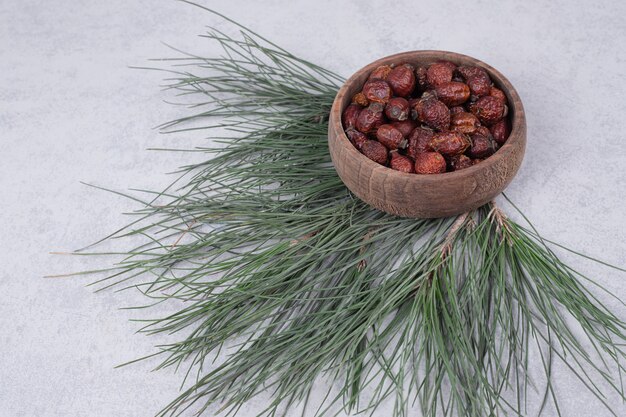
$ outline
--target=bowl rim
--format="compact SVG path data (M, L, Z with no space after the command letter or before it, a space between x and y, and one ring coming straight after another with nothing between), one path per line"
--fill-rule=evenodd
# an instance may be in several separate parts
M408 178L426 183L431 183L445 181L453 181L459 178L469 176L486 168L509 156L517 142L525 141L525 133L526 125L524 108L520 97L516 90L507 78L495 68L482 61L470 56L450 51L438 50L413 50L394 54L380 58L362 67L346 80L338 91L331 108L330 119L333 123L342 147L371 167L373 174L382 170L387 175ZM511 119L511 131L506 142L493 154L480 163L462 170L435 174L427 174L405 173L377 163L369 159L355 148L348 138L343 127L341 118L344 108L339 103L359 77L381 65L392 63L398 64L404 62L418 59L423 56L425 60L435 61L439 59L445 59L454 62L459 59L471 61L473 65L479 66L486 70L507 96L509 111L513 115Z

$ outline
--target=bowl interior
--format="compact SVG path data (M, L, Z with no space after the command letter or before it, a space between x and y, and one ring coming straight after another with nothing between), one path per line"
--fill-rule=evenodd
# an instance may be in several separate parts
M335 101L332 111L336 112L341 121L341 115L345 109L351 102L352 96L360 91L372 71L382 65L408 63L416 66L426 66L439 60L447 60L459 65L477 66L485 69L496 87L503 91L507 98L508 106L507 118L511 126L511 131L507 142L519 140L520 134L523 130L525 136L525 120L521 100L517 92L510 82L497 70L491 66L479 60L469 56L449 51L427 50L406 52L388 56L373 62L362 68L346 81L340 90L337 96L344 90L340 104ZM415 177L417 181L426 177L439 180L446 178L453 180L455 176L459 176L464 171L473 171L481 169L481 165L493 158L505 157L508 147L502 146L491 156L481 163L460 171L455 171L438 174L422 175L404 173L392 170L401 175ZM355 157L362 158L373 164L377 164L366 157L353 147L342 129L342 139L348 142L354 149ZM378 165L382 168L390 170L390 168Z

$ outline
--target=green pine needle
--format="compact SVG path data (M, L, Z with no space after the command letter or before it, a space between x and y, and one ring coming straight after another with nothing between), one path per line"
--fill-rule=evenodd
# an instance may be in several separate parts
M215 138L221 147L189 149L207 156L203 162L180 168L180 178L163 192L143 192L131 198L142 203L135 221L108 238L141 238L145 241L135 248L107 254L122 257L111 269L90 272L106 275L97 282L100 287L138 288L154 303L174 305L174 313L144 322L144 334L176 334L179 341L158 346L159 368L172 367L184 369L184 389L159 415L164 416L198 413L234 415L243 404L264 390L272 392L272 400L258 416L287 415L293 406L305 404L305 415L328 416L344 413L372 413L384 403L392 408L394 417L407 416L416 404L425 416L483 416L540 414L549 401L559 407L550 378L554 360L562 360L576 377L611 411L600 386L605 383L624 398L621 379L625 323L602 305L582 283L586 278L562 262L534 229L517 224L492 203L457 218L419 220L396 218L370 208L350 194L332 168L327 146L327 115L343 78L295 56L228 18L241 32L237 39L213 28L204 37L221 45L224 52L218 59L187 55L168 61L169 88L189 103L190 114L163 126L168 133L221 128L232 134ZM329 382L324 403L313 404L309 392L320 378ZM532 363L542 363L545 380L533 381L528 373ZM228 355L225 361L214 362L219 353ZM572 331L572 318L581 330Z

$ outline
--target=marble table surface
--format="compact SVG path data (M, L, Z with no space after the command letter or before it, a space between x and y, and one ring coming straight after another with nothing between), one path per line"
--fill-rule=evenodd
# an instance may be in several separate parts
M148 59L174 55L163 43L197 53L217 54L217 48L198 36L210 23L226 29L224 22L191 6L168 0L51 1L7 0L0 2L0 319L0 417L151 416L176 395L180 378L168 371L150 372L155 364L148 362L118 369L114 366L151 352L158 339L133 334L140 326L128 320L138 314L120 308L143 301L138 292L93 292L89 278L45 279L44 275L87 269L99 263L95 259L50 255L51 251L67 251L88 245L129 220L122 214L136 208L131 201L81 185L81 181L118 190L137 188L160 189L171 179L166 173L189 161L183 154L147 151L149 147L199 143L202 135L161 136L154 126L181 115L182 109L164 103L165 94L159 89L163 74L128 68L144 65ZM345 76L382 55L414 49L445 49L472 55L500 69L518 89L526 108L528 123L528 149L523 167L507 192L546 236L615 264L626 265L626 24L626 2L618 0L584 1L446 1L442 2L284 1L245 2L236 0L203 2L243 23L295 53ZM558 362L553 374L563 416L602 417L611 414ZM626 297L626 276L566 255L568 260L620 297ZM255 416L269 397L261 395L241 409L240 416ZM607 398L623 416L626 410L614 395ZM620 309L617 301L601 297L611 308ZM376 415L388 416L393 403ZM550 405L544 416L558 415Z

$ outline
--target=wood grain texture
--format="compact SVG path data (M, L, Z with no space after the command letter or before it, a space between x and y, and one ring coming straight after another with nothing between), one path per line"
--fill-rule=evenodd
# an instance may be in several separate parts
M337 173L345 184L355 195L368 204L378 209L397 216L419 218L430 218L451 216L471 210L490 201L506 188L518 171L524 156L526 141L526 123L524 110L520 97L512 85L499 71L477 59L457 53L442 51L412 51L385 57L368 65L357 72L342 86L335 99L330 114L328 138L331 157ZM408 174L396 171L373 162L358 151L346 137L341 121L341 115L355 93L359 91L372 70L381 65L395 63L410 63L414 65L426 65L440 59L449 60L459 65L473 65L482 67L489 73L495 85L506 93L509 106L509 116L512 126L511 133L506 143L493 155L477 165L458 171L441 174L428 175Z

